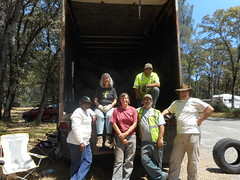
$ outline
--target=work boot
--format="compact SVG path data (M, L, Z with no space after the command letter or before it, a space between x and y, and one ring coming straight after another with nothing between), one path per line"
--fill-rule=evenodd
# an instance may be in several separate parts
M102 148L103 140L102 136L98 136L97 139L96 146L100 148L101 146Z
M104 145L106 145L104 146L110 148L111 146L111 137L110 136L106 136L105 143Z

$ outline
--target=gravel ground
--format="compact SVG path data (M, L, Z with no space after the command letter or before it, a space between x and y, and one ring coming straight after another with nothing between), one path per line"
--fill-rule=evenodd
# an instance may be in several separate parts
M201 153L200 157L199 172L199 180L240 180L240 175L238 174L228 174L222 171L215 163L212 157L212 150L210 149L205 148L201 146L200 149L200 153ZM109 157L111 158L98 157L95 159L95 163L93 162L91 170L87 179L88 180L109 180L111 179L113 160L113 156ZM43 166L46 167L52 166L56 171L52 174L50 174L46 177L41 178L41 180L68 180L69 178L68 176L70 167L64 161L60 160L56 161L55 163L50 161L51 160L47 160L47 163ZM132 180L138 180L146 174L139 160L136 160L135 165L134 171L132 176ZM182 164L181 172L180 176L181 180L187 180L187 158L185 157ZM168 171L168 168L164 168L164 171Z

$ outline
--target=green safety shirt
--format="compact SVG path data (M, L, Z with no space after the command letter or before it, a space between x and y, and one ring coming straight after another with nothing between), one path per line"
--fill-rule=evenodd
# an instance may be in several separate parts
M152 142L156 142L158 141L159 133L159 129L160 125L158 120L159 118L159 114L161 113L160 111L156 109L152 109L152 110L149 115L148 118L148 122L150 134L151 140ZM139 122L140 122L142 117L144 108L142 107L138 109L137 108ZM139 128L140 137L141 139L141 131Z
M137 75L135 79L133 88L135 88L139 90L140 92L141 97L142 97L146 94L150 94L149 93L151 89L152 88L147 88L146 92L144 92L142 91L142 87L144 87L146 85L156 83L160 83L160 80L157 74L158 73L152 72L149 77L146 77L144 72L142 72Z

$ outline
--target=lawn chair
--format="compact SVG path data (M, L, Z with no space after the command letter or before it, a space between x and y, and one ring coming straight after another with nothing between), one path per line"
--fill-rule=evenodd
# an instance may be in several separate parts
M40 164L43 158L47 158L47 156L45 156L29 152L28 153L28 148L29 134L27 133L19 133L15 134L1 135L1 141L4 157L0 160L3 160L5 163L2 168L2 169L4 176L13 176L16 178L23 180L27 180L26 177L33 173ZM25 176L23 178L15 174L17 173L23 173L21 172L25 172ZM36 164L32 158L31 156L38 158L38 163Z
M47 133L45 135L43 139L38 139L38 144L36 146L37 148L41 153L42 154L46 155L50 159L53 161L54 161L52 157L50 157L50 154L53 154L54 151L54 155L57 155L58 148L57 137L57 132L55 132L51 134Z

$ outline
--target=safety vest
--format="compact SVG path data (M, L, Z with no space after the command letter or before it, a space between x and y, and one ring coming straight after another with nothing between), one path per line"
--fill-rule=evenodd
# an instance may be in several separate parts
M152 109L148 117L148 122L150 133L151 138L152 142L157 142L159 135L159 127L158 122L160 111L155 109ZM143 108L142 106L139 110L138 108L138 115L139 121L141 120L143 113ZM141 136L141 133L139 129L140 134Z

